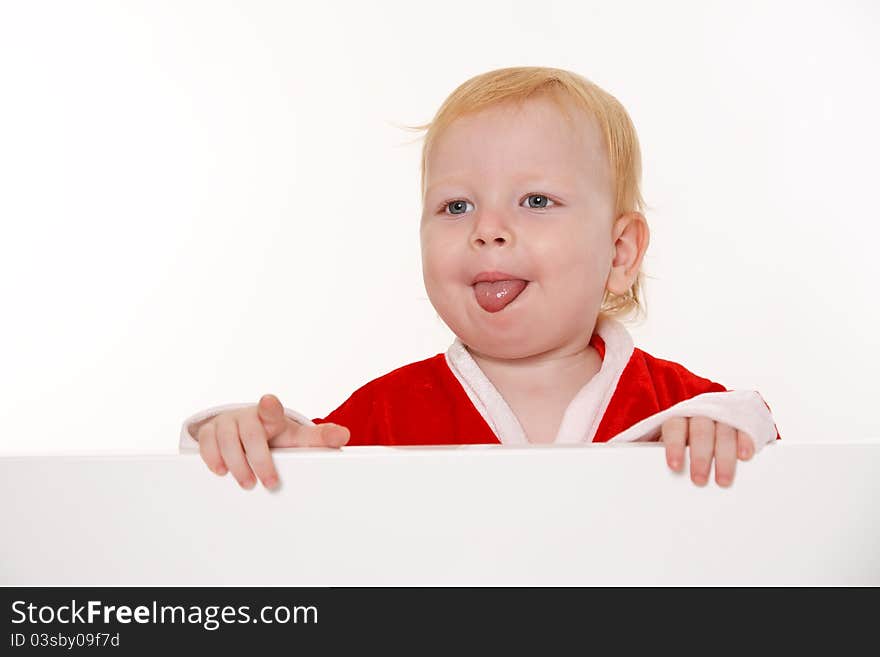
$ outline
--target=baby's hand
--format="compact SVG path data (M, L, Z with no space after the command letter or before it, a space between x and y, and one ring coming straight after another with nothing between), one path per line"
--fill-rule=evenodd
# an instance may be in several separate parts
M214 473L223 476L230 469L241 488L250 489L256 485L255 472L266 488L275 488L278 483L278 475L270 454L270 447L340 447L348 442L351 432L345 427L331 423L310 426L302 425L286 417L281 402L273 395L264 395L257 405L219 414L199 428L197 436L201 458Z
M699 486L705 485L708 481L713 455L715 459L715 478L717 485L725 487L730 486L733 482L737 459L748 460L754 453L754 442L749 435L726 424L704 417L674 417L662 423L660 440L666 445L666 456L669 467L675 471L681 471L683 464L685 444L690 443L690 468L692 481Z

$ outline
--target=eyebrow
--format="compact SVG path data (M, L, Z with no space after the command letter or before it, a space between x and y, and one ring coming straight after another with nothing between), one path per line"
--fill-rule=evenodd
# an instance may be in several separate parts
M557 180L551 181L545 173L533 172L520 174L515 177L516 182L521 184L527 181L537 181L536 184L543 185L554 184L571 185L575 184L574 179L569 177L561 177ZM467 177L455 175L433 182L426 188L425 192L426 196L436 188L444 185L463 184L467 184Z

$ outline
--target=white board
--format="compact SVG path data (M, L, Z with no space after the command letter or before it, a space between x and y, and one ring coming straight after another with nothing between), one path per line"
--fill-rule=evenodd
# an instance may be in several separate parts
M661 444L511 447L489 446L409 448L368 447L272 451L283 483L278 492L240 489L230 475L220 478L208 471L197 454L18 456L0 457L0 527L0 586L98 585L288 585L292 586L403 585L880 585L880 441L826 444L777 442L739 465L733 488L695 487L687 476L669 472Z

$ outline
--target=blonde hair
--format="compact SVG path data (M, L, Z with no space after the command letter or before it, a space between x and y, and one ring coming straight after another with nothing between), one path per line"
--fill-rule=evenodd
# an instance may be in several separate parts
M637 134L628 113L617 99L584 77L566 70L543 67L512 67L493 70L473 77L461 84L446 98L431 122L417 126L401 126L408 130L425 131L421 160L421 197L424 204L427 157L433 144L449 125L459 117L508 101L520 103L537 94L549 96L570 122L571 118L563 101L573 101L575 105L597 120L606 144L615 186L615 217L628 212L644 212L645 204L640 191L641 157ZM643 291L645 274L640 270L635 281L625 295L616 295L606 290L600 310L600 315L625 319L631 314L646 311Z

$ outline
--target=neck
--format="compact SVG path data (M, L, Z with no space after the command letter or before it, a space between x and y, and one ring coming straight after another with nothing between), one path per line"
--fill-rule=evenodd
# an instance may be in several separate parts
M489 380L505 396L522 396L548 398L553 396L573 394L594 377L601 367L602 360L596 349L589 344L590 336L545 352L518 359L501 359L488 356L467 347L468 351Z

